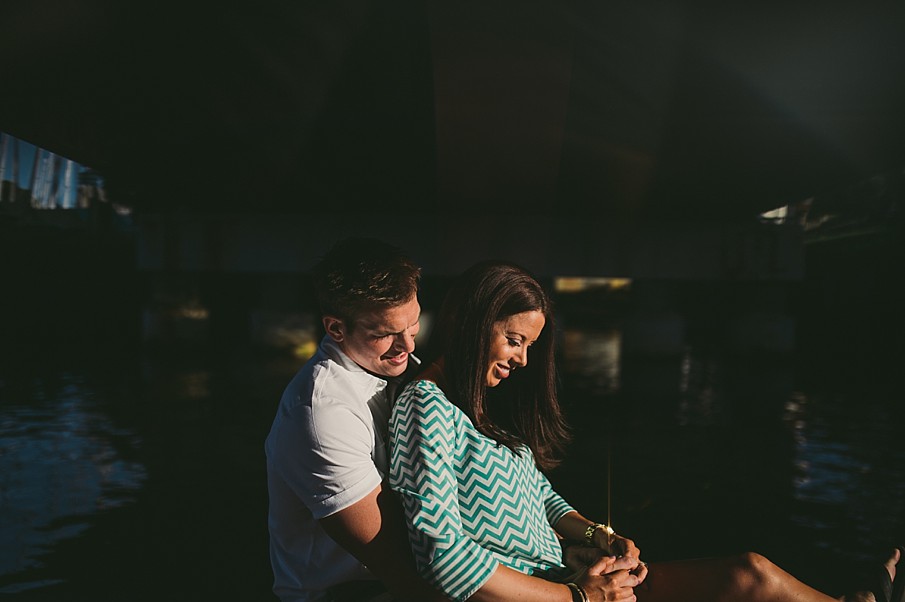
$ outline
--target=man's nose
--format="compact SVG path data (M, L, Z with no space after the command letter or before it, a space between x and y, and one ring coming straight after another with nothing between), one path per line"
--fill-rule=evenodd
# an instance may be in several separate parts
M395 337L394 348L401 351L410 352L414 351L415 347L415 337L407 331L400 333Z

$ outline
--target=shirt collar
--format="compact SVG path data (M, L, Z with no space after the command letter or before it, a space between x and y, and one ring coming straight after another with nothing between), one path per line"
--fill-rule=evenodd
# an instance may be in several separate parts
M338 363L345 369L354 372L367 372L344 353L338 343L332 339L329 335L325 335L321 342L321 346L328 358Z
M328 358L337 363L344 369L352 373L360 374L363 381L368 381L373 382L380 389L385 388L390 380L395 385L408 381L420 365L420 361L414 354L410 354L409 366L404 374L397 378L379 377L369 372L356 363L348 356L344 353L338 343L332 339L329 335L325 335L322 340L321 344L321 348L323 352Z

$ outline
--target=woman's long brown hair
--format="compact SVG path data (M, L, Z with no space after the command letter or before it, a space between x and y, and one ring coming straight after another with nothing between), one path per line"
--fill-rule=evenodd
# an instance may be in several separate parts
M498 261L485 261L470 267L452 286L441 309L435 334L440 340L445 363L446 391L449 400L466 413L480 432L515 451L518 445L525 444L533 451L538 466L544 469L555 467L570 435L558 402L554 352L555 325L552 302L536 279L519 265ZM527 366L514 371L504 383L493 389L487 387L485 380L494 323L514 315L529 311L541 311L545 318L545 325L537 341L532 345Z

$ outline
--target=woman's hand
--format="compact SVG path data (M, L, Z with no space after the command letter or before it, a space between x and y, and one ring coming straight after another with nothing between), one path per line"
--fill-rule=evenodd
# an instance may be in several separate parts
M597 529L594 533L592 539L592 544L607 554L619 557L633 558L637 565L631 568L631 572L639 578L639 584L646 578L648 571L646 563L640 562L640 550L632 540L621 536L615 533L609 535L605 529Z
M640 551L632 540L621 536L615 533L609 535L605 528L598 528L594 533L592 539L592 544L596 547L616 556L633 556L640 559Z
M592 602L631 602L635 599L633 588L641 583L642 578L633 572L640 566L636 557L625 556L617 558L612 556L602 556L593 564L587 567L587 572L574 582L583 588Z

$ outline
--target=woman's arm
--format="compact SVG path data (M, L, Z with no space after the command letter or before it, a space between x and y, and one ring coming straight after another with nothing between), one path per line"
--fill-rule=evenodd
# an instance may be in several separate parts
M636 560L640 558L640 551L632 540L621 536L612 531L605 524L593 522L575 511L563 515L555 525L556 531L566 539L585 543L601 549L616 556L626 556L635 558Z
M582 542L578 545L586 545L600 550L624 563L629 567L629 571L638 578L638 584L644 581L648 573L647 564L640 561L640 551L632 540L618 535L607 525L593 522L586 518L575 510L563 516L555 525L557 531L564 538Z
M616 534L607 525L593 522L580 514L553 489L551 484L545 475L539 470L535 468L533 475L540 490L543 498L548 520L562 538L601 549L609 555L632 557L636 559L640 559L640 552L633 541Z
M488 581L469 598L469 602L569 602L576 600L569 586L526 575L500 564ZM574 580L587 595L590 602L629 602L634 600L633 588L640 583L640 579L629 570L638 563L628 557L622 558L604 557L588 567L585 574Z
M571 602L573 599L571 590L565 584L552 582L539 578L529 576L503 565L499 565L489 580L469 598L469 602L510 602L516 600L520 602Z

